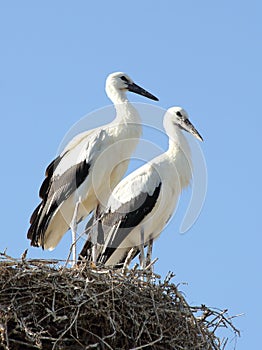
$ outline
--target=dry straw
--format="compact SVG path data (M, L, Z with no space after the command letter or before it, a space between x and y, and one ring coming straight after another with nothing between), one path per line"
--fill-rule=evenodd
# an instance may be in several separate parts
M224 349L227 343L227 338L219 339L216 335L218 328L224 327L231 331L230 336L238 335L238 331L224 311L208 308L204 306L189 306L184 297L178 289L170 280L174 276L171 274L162 282L156 277L135 268L124 274L113 270L95 269L83 264L75 268L68 268L61 266L61 262L57 261L14 259L2 252L0 262L0 349L72 349L76 350L85 349L164 349L202 350Z

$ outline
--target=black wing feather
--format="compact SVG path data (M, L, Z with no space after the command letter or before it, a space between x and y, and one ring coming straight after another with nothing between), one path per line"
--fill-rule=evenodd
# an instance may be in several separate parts
M58 158L51 163L47 169L47 176L42 185L40 191L43 200L33 213L30 221L31 225L28 231L27 237L31 240L31 245L35 246L39 246L39 237L43 243L44 234L53 215L56 210L60 205L64 201L82 184L89 174L90 164L85 160L75 165L68 169L60 176L53 177L54 171L59 161Z
M40 188L39 192L39 196L42 200L43 199L48 195L48 191L50 186L52 182L52 177L55 170L63 157L66 153L62 156L58 156L50 163L46 169L45 174L46 177L43 182Z

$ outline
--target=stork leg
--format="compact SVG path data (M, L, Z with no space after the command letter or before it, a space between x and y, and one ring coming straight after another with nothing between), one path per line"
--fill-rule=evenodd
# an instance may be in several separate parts
M74 212L71 223L70 224L71 231L72 235L72 242L71 246L72 256L72 261L73 259L72 265L75 265L76 263L76 244L77 226L77 217L79 206L81 203L81 198L79 198L75 206Z
M123 265L122 272L124 274L126 273L133 258L133 256L135 252L136 251L134 247L132 248L131 248L127 255Z
M97 230L92 230L91 235L92 246L91 250L92 262L95 266L96 265L98 252L98 228L95 229ZM94 217L93 222L98 222L99 218L100 209L98 205L94 214Z
M150 265L152 258L153 241L152 237L149 241L147 250L146 263L146 267Z
M141 227L140 236L140 243L139 250L140 248L140 253L139 258L140 266L143 270L145 267L145 261L144 244L144 231L143 227Z
M92 232L92 249L91 247L92 261L95 265L96 264L97 258L97 232Z

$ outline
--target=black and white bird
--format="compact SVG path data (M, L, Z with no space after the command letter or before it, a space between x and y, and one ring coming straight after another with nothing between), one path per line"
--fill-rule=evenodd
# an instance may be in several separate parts
M152 243L158 237L171 217L175 209L182 190L189 185L192 177L192 165L190 147L186 138L183 134L183 130L189 132L199 140L203 141L202 137L191 123L185 110L179 107L173 107L168 109L164 117L164 127L169 139L169 147L167 151L136 170L121 181L114 189L109 199L106 209L100 211L100 218L93 227L89 224L90 231L96 231L100 244L96 262L108 266L121 267L128 256L132 258L141 251L141 265L145 268L145 258L143 250L147 244L150 250L149 255L151 259ZM92 236L87 241L80 254L80 259L91 261Z
M127 98L126 93L130 91L144 96L157 102L157 98L136 84L126 73L118 72L109 75L106 81L106 93L114 104L116 111L116 117L111 123L79 134L72 139L62 152L46 169L46 177L40 188L39 194L41 202L34 211L30 220L30 226L27 236L31 241L31 245L51 250L55 248L65 233L71 228L75 239L77 224L91 212L97 208L98 204L106 202L112 190L122 178L127 169L129 160L139 140L142 130L140 117L137 111Z

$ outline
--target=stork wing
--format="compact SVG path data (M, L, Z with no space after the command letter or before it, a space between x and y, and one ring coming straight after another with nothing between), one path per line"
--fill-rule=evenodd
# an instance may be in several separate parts
M152 211L158 200L160 194L161 184L161 180L157 172L153 170L147 164L128 176L117 185L110 198L107 211L99 215L102 219L98 219L95 226L92 230L88 241L87 241L80 254L80 258L84 256L87 260L91 260L91 254L89 250L92 245L92 232L97 233L98 241L99 244L104 243L103 249L99 253L97 261L105 264L107 261L118 248L119 246L135 227L139 225L148 214Z
M27 236L31 241L31 245L39 246L39 237L43 238L44 235L49 223L56 211L63 202L68 199L71 195L86 179L89 173L93 158L96 153L100 151L101 146L105 133L103 129L93 129L93 136L91 132L81 134L74 138L62 153L62 154L50 163L46 170L46 177L41 186L39 191L39 195L42 201L34 211L30 219L30 227Z

